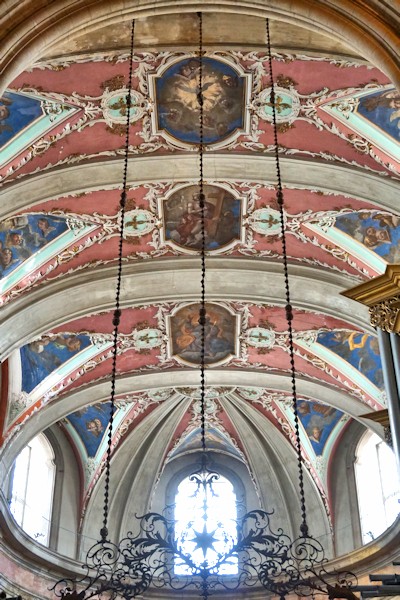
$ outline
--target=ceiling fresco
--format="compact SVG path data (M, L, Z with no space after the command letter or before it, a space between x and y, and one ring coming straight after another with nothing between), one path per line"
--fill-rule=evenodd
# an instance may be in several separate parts
M24 212L0 222L0 302L4 305L47 279L53 279L84 269L91 269L114 261L118 234L118 190L110 190L76 194L36 205L35 212ZM383 273L387 265L398 262L399 216L389 211L372 210L373 206L357 199L311 190L286 189L285 194L285 214L288 248L290 259L347 273L360 279ZM198 207L198 186L190 183L160 183L132 186L128 194L125 228L124 260L138 260L197 253L200 241L200 215ZM216 182L205 185L207 211L205 217L207 254L276 258L281 256L279 212L273 188L244 181Z
M230 138L237 131L247 129L245 121L249 119L245 109L248 103L250 75L242 75L238 70L238 66L215 58L205 58L203 62L202 74L203 86L203 140L206 145L214 144ZM154 79L150 79L154 92L154 101L157 109L156 122L156 130L163 130L177 140L197 145L200 141L199 126L200 105L198 99L198 91L200 72L199 58L193 57L178 61L169 66Z
M4 123L13 119L13 134L24 140L25 150L8 157L0 175L8 181L17 176L61 165L75 164L102 156L120 156L121 150L122 120L125 112L124 95L127 65L125 57L110 55L102 61L99 56L94 63L84 58L69 62L43 64L23 74L14 82L6 94L35 94L41 98L41 107L51 106L52 131L32 138L26 125L17 117L18 107L3 103ZM321 106L336 105L342 96L382 91L380 111L386 114L386 121L393 130L397 124L395 96L387 98L388 81L378 70L350 63L309 58L297 59L294 55L275 55L274 71L278 92L280 143L282 155L324 158L343 164L363 166L372 172L395 173L398 166L381 153L382 142L364 142L360 136L368 135L358 126L353 130L351 119L346 119L346 130L340 130L335 123L328 120ZM186 120L195 122L198 109L192 88L196 83L195 57L180 52L146 53L135 55L134 69L132 126L130 135L133 155L173 151L177 148L188 149L191 143L196 143L196 133ZM237 152L267 152L272 144L271 117L266 55L258 53L230 51L206 57L208 103L214 115L216 103L221 114L215 123L205 121L205 134L213 147L228 148ZM175 106L163 107L161 88ZM376 116L375 126L379 128L383 121L381 116ZM181 120L181 135L171 124L178 126L178 115ZM317 67L319 75L317 83L314 76ZM391 136L392 143L398 148L398 142ZM369 123L376 113L371 109ZM65 121L65 112L68 108L70 115ZM59 122L62 117L65 122L62 127Z
M30 337L8 356L10 372L2 438L7 443L36 422L39 411L45 425L62 431L74 451L80 469L82 521L104 468L110 408L109 393L74 402L80 393L93 393L109 380L112 365L113 315L98 285L92 307L81 310L69 306L69 287L115 267L118 252L120 182L106 181L98 173L116 163L121 176L125 136L128 59L125 49L47 59L19 75L0 99L0 182L10 201L0 209L0 303L8 314L32 298L45 298L47 290L64 290L65 319L53 320L44 332L35 324L42 307L34 303ZM250 173L248 161L273 158L271 83L264 49L207 49L203 65L205 161L209 164L204 184L207 267L217 265L239 292L225 297L222 283L210 277L212 292L207 295L205 337L207 442L211 451L233 457L246 466L257 487L257 474L243 430L254 414L256 423L268 422L280 442L294 454L296 425L286 383L290 378L289 336L284 298L263 302L258 291L258 268L274 270L282 258L281 222L275 182L261 163ZM139 30L146 43L134 53L129 155L134 167L129 175L122 254L124 291L124 267L149 274L151 288L159 290L162 272L171 266L171 280L161 302L139 295L141 282L137 278L138 298L123 305L117 348L117 376L125 382L148 376L146 385L116 394L112 454L133 441L140 425L158 414L168 421L175 405L186 412L174 421L160 459L159 477L165 466L197 451L200 445L200 414L198 388L193 385L200 363L199 297L187 294L183 265L200 265L201 217L197 168L186 169L186 159L196 164L199 142L199 62L195 51L183 47L153 50L145 21ZM400 97L383 73L354 57L309 55L274 51L273 61L280 157L298 166L297 179L284 175L284 220L290 275L310 290L338 281L336 288L350 287L384 273L388 264L399 263L400 213L394 202L369 192L370 180L390 186L399 182ZM294 306L293 335L297 378L306 391L299 394L298 412L302 454L331 520L332 504L329 471L342 438L352 420L387 406L376 334L360 317L324 305L317 290L315 301ZM120 45L112 32L102 31L98 42L108 49ZM255 282L245 290L241 277L251 261ZM355 175L366 176L359 190L346 191L346 184ZM302 168L316 171L311 184L302 179ZM59 419L46 421L50 408L59 407ZM95 42L88 33L80 43L91 50ZM329 165L329 175L317 176L318 167ZM98 169L93 180L85 177L91 167Z

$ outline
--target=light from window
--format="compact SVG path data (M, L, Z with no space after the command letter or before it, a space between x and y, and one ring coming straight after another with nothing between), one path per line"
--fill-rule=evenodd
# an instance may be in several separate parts
M356 454L355 469L362 539L365 544L376 538L391 525L400 512L400 488L395 457L391 449L375 434L367 432L360 441Z
M15 462L13 474L10 509L16 521L28 535L44 545L48 545L49 540L50 522L55 474L54 454L50 445L44 435L40 434L36 437L21 451Z
M219 574L228 575L236 574L238 570L237 556L233 556L218 568L218 555L228 553L237 540L236 519L237 519L236 496L233 486L229 480L220 475L218 479L210 484L199 484L188 477L183 480L178 487L175 499L175 538L181 552L190 558L197 567L215 568ZM189 575L194 572L180 560L176 558L174 568L176 575Z

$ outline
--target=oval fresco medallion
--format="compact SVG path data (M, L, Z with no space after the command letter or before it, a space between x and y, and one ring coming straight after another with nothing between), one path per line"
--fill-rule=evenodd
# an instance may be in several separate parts
M156 112L156 130L166 132L175 139L190 144L196 144L200 143L199 122L199 83L200 63L198 58L192 57L177 61L154 79L154 84ZM206 57L203 61L203 113L204 117L203 140L206 145L216 143L229 137L238 130L244 130L246 118L245 112L250 76L239 72L232 65L217 59Z
M105 120L109 126L118 125L126 126L127 114L127 96L128 90L124 88L109 92L109 91L104 92L101 102L101 106L103 111L103 115ZM131 95L130 124L139 120L144 115L145 111L146 101L143 95L139 92L132 90Z
M262 235L279 235L281 231L280 213L276 210L272 209L268 207L264 207L256 210L248 216L248 221L249 225L253 231Z
M154 216L152 213L144 209L138 208L126 212L124 218L124 236L128 236L139 237L148 233L152 231L155 227Z
M173 245L193 251L201 250L202 241L201 226L201 212L199 197L199 186L192 185L181 188L162 201L162 212L164 240ZM204 211L205 221L205 247L207 251L216 251L241 239L242 200L235 197L226 189L206 184L203 189L206 198Z
M256 347L265 348L271 349L275 343L275 334L272 329L268 329L261 327L252 327L247 332L247 338L249 345Z
M300 101L297 92L293 89L288 89L277 86L274 89L276 97L276 119L277 123L292 123L298 115L300 110ZM271 88L265 88L259 95L255 103L257 115L262 119L271 122L273 121L273 105L271 101Z
M235 350L237 335L237 321L236 316L223 306L212 303L206 303L205 344L205 363L210 365L224 361L235 355ZM202 328L199 322L199 315L200 303L195 303L183 307L170 317L169 323L170 327L170 334L171 354L184 362L196 365L200 363L201 340Z

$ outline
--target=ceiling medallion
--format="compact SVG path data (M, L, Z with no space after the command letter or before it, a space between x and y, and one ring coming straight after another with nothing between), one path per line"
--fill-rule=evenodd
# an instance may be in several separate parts
M124 88L113 90L114 91L105 90L101 99L101 106L106 123L111 127L118 125L125 126L126 122L127 108L126 98L128 89ZM139 91L131 90L132 105L130 108L130 115L129 119L131 124L142 118L146 111L146 108L148 104L145 98Z
M199 322L199 302L179 307L167 318L168 334L170 349L170 355L180 362L191 365L199 365L201 360L201 349L204 342L205 360L206 365L219 365L226 362L238 354L237 344L239 329L239 319L237 315L226 307L216 303L206 303L206 315L204 327L204 340L202 338L202 326Z
M124 221L124 237L140 237L149 233L156 227L155 216L148 210L140 208L136 208L125 212Z
M159 201L159 209L163 225L160 232L163 242L174 247L192 254L197 254L201 246L202 237L201 228L201 211L199 197L199 185L184 185L174 189L172 193ZM204 185L205 203L205 244L207 253L216 253L227 250L243 239L242 216L244 212L244 200L235 196L231 191L222 186L210 185Z
M198 98L200 67L199 56L193 55L183 58L173 57L159 68L155 74L149 74L149 93L151 101L155 108L152 114L152 123L153 133L164 136L170 143L182 148L192 148L200 143L199 120L200 110ZM243 70L240 65L236 64L231 58L211 55L202 57L203 101L203 146L221 147L236 139L239 135L249 131L249 112L246 108L249 101L251 90L251 75Z
M268 329L261 327L253 327L248 329L246 333L247 343L252 346L255 347L270 349L274 347L275 341L275 333L272 329Z
M276 97L276 102L275 106L276 114L276 124L286 123L290 124L294 122L300 111L300 100L296 90L292 87L289 89L274 85L274 89ZM257 115L262 119L273 123L273 104L271 100L271 86L261 91L254 103Z
M265 236L273 236L280 235L281 228L279 211L266 207L254 210L247 218L248 225L255 232Z

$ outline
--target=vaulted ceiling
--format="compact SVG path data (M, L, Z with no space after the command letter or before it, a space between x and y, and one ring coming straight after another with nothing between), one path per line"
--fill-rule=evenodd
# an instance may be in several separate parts
M51 426L69 441L81 479L80 502L83 530L88 513L95 521L106 444L118 235L118 210L122 176L130 22L97 25L48 46L42 56L10 82L0 101L1 244L2 250L0 349L9 385L3 387L3 460L6 470L30 438ZM400 214L398 208L400 98L388 76L343 42L287 21L272 20L273 79L278 99L278 141L284 188L286 228L303 454L313 494L320 499L327 531L332 524L332 489L330 471L345 433L354 421L369 425L363 415L386 407L377 338L364 309L339 293L384 272L388 264L399 262ZM263 501L267 476L259 462L263 446L276 482L285 468L290 481L295 458L289 358L273 138L265 22L260 16L205 13L205 190L207 202L207 309L212 325L206 349L208 443L216 455L233 456L243 464ZM199 348L196 327L200 289L198 218L196 211L198 122L196 58L197 15L186 13L139 19L136 24L133 72L134 108L131 120L128 177L129 188L123 252L122 316L119 342L117 400L113 450L119 474L132 487L132 460L148 461L153 483L177 457L188 456L198 447ZM147 507L155 488L149 483L142 507Z

